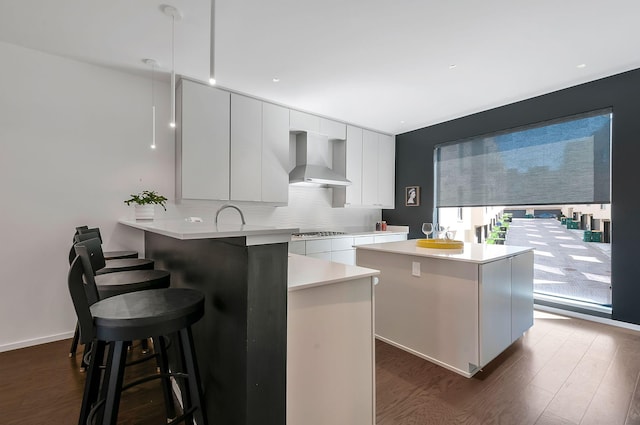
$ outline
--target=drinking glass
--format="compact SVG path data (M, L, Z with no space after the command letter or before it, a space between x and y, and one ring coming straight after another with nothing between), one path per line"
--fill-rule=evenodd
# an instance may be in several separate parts
M432 234L433 230L434 230L433 225L432 223L423 223L422 226L422 231L426 236L426 238L429 238L429 235Z

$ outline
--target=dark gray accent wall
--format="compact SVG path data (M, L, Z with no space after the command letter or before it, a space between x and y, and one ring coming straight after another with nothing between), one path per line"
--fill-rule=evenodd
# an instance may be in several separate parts
M613 288L612 319L640 325L640 268L638 264L638 246L640 239L640 160L640 69L627 72L479 113L402 134L396 136L396 209L383 211L383 219L389 223L410 226L410 238L422 237L420 227L422 222L433 220L433 148L438 144L490 133L608 107L613 109L613 131L611 156L612 166L611 184L612 210L612 284ZM417 207L404 207L404 187L415 185L421 186L421 205Z

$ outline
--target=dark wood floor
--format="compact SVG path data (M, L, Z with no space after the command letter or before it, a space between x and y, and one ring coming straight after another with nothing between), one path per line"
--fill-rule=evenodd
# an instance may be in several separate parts
M482 371L468 379L383 343L378 342L376 352L377 376L377 425L406 424L525 424L549 425L590 424L607 425L640 424L640 396L637 385L640 368L640 334L600 324L535 311L535 326Z
M536 311L535 325L529 332L475 377L468 379L381 342L376 343L377 385L377 425L470 424L528 424L549 425L590 424L607 425L640 424L640 393L637 388L640 371L640 333ZM76 424L84 378L77 368L80 357L69 359L66 354L69 341L61 341L0 354L0 423L5 425ZM164 424L164 407L158 381L153 381L124 393L119 420L119 424ZM154 371L156 365L152 361L128 370L126 378ZM140 347L135 347L132 356L138 355ZM357 424L325 424L330 425L361 425Z

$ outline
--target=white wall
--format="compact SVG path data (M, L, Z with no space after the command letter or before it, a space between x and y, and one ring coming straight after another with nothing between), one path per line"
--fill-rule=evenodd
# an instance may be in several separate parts
M75 319L66 284L69 251L75 226L83 224L100 227L106 243L111 249L130 247L138 249L141 242L121 234L113 219L129 211L123 201L127 195L148 186L165 193L173 193L173 145L169 132L159 127L156 152L149 149L151 133L151 85L148 79L0 43L0 55L3 65L0 83L0 190L2 196L0 260L1 285L0 308L0 351L63 336L73 330ZM156 84L156 94L160 105L168 104L168 84ZM158 123L168 122L167 108L160 106L158 113Z
M140 232L117 224L117 218L130 216L131 212L123 203L129 194L152 188L172 199L174 192L174 150L173 133L164 125L169 119L169 86L156 81L157 131L157 151L149 150L151 134L151 83L149 79L38 52L0 42L0 56L3 63L0 89L0 238L0 352L70 336L76 321L67 288L68 254L75 226L84 224L101 227L106 249L144 249ZM331 209L331 189L291 188L289 206L283 208L243 205L249 224L284 225L306 228L371 227L380 219L380 210ZM158 218L195 215L211 216L220 204L211 202L188 205L169 205L168 212L157 210ZM238 220L229 209L220 220Z

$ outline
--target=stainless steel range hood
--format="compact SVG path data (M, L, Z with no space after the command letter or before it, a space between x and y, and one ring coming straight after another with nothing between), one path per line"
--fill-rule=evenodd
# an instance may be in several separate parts
M329 166L329 141L327 136L309 132L304 132L296 135L296 167L289 173L290 183L299 183L303 182L331 186L346 186L352 184L345 177L333 171Z

